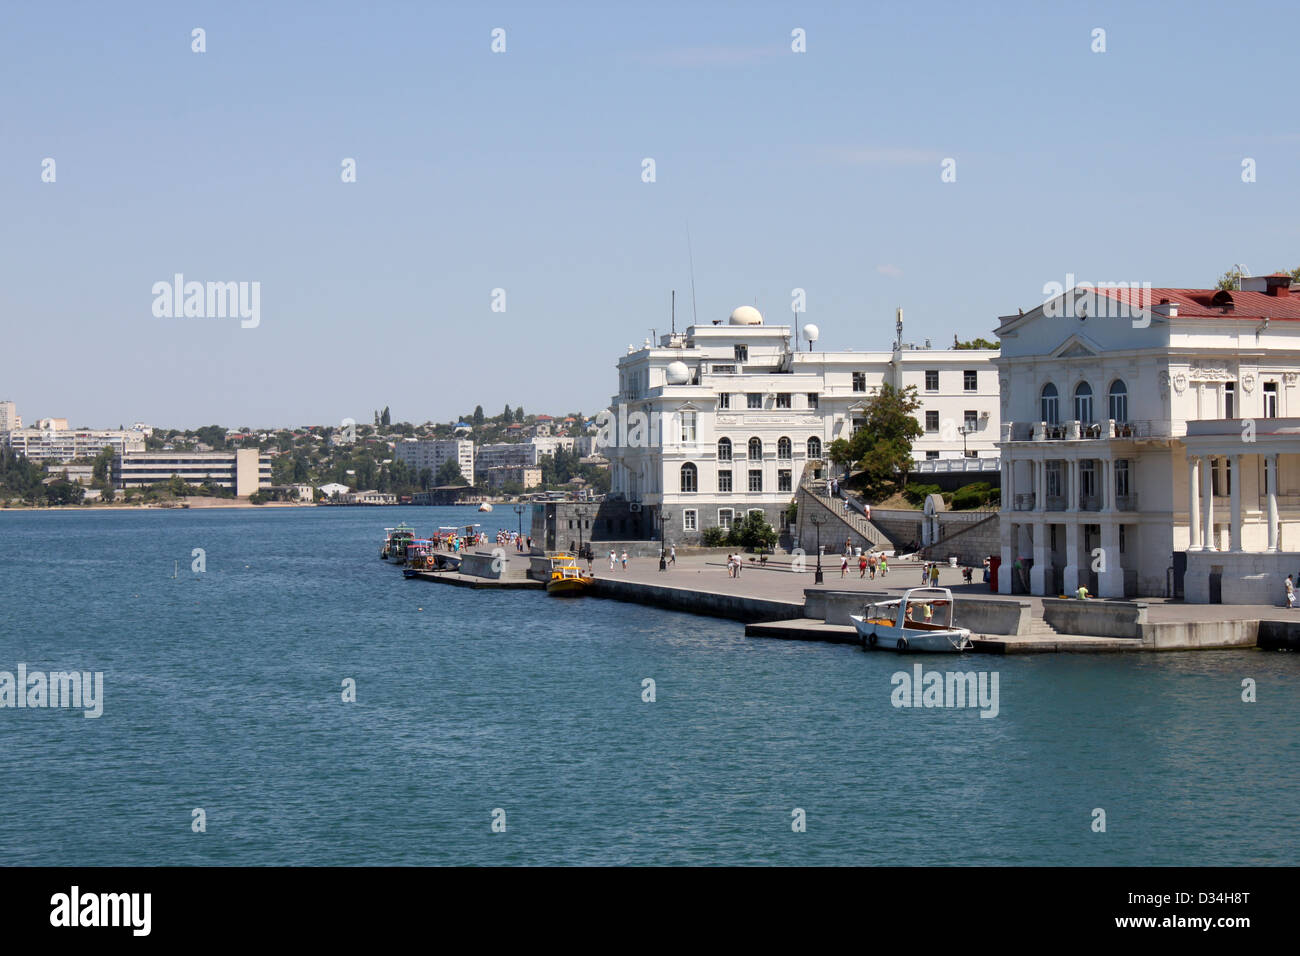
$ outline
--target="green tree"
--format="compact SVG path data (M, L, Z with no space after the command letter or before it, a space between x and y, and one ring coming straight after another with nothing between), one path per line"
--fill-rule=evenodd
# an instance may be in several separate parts
M769 524L761 511L752 511L734 524L728 540L731 544L751 550L769 550L776 544L778 537L776 530Z
M913 464L911 454L912 442L925 434L915 415L922 405L915 385L900 390L886 383L866 405L863 425L850 437L848 453L860 472L864 490L872 497L885 497L891 492L904 488ZM832 443L832 455L843 452Z
M391 417L389 407L385 406L380 418L380 424L385 427L391 425Z
M113 446L105 446L94 460L92 471L93 482L97 487L101 487L109 481L111 473L111 469L115 454Z
M981 337L976 337L974 339L962 342L958 341L954 337L954 349L962 350L971 349L1000 349L1000 342L987 340Z
M515 422L519 423L523 423L525 420L525 415L522 406L518 406L515 411Z
M467 485L460 468L458 462L453 459L448 459L438 470L434 480L437 486L462 485Z
M485 417L482 405L476 405L472 418L473 426L480 427L484 424Z
M511 408L507 402L504 408L502 418L502 422L508 424L513 420L513 414Z

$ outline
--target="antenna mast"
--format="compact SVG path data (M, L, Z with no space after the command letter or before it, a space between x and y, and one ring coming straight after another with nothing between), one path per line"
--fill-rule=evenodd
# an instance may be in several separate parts
M671 324L672 333L675 337L675 290L673 290L671 294L671 304L670 309L672 326Z
M689 224L687 224L688 254L690 264L691 282L692 301L693 323L698 326L698 316L696 308L695 279L693 265L693 251L689 229Z

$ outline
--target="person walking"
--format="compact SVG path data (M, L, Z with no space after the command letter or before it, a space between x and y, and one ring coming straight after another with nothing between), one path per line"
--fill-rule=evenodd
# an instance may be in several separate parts
M1295 588L1292 576L1288 575L1285 582L1285 589L1286 605L1288 609L1294 609L1296 605L1295 603L1296 597Z
M869 562L867 556L864 554L859 556L860 579L864 579L865 577Z
M877 570L877 558L873 553L868 560L868 567L870 579L875 581Z
M738 552L735 557L736 561L735 570L735 577L738 578L740 577L744 562L743 553Z
M674 565L676 560L675 546L670 546L669 549L668 559L668 563Z
M843 579L847 573L849 561L847 552L841 556L841 578Z
M886 577L888 572L888 561L886 555L882 554L879 560L879 566L880 574L882 578Z
M626 571L628 564L628 554L625 548L622 552L621 557L622 569Z
M609 570L614 571L616 567L616 554L615 550L611 549L608 556L609 564Z
M990 582L991 574L991 560L986 556L983 562L983 582L987 584Z
M939 567L937 563L933 563L931 567L930 575L931 579L931 586L937 586L939 581Z
M921 583L923 586L929 583L930 565L926 563L922 565L922 578Z

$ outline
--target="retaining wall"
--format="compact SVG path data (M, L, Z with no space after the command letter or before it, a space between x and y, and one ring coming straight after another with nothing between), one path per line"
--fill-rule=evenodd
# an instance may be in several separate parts
M968 628L975 633L1013 635L1021 633L1029 627L1032 607L1029 601L1003 600L987 598L954 597L954 612L957 626ZM809 588L805 590L804 616L834 625L847 625L852 623L848 617L852 614L861 614L865 604L894 598L898 595L880 592L836 591Z
M1143 626L1148 626L1147 617L1148 604L1144 602L1131 602L1053 598L1042 598L1044 620L1059 632L1065 634L1130 638L1143 638ZM1205 627L1218 627L1216 622Z
M596 596L694 613L726 618L748 623L764 621L797 619L805 616L802 604L719 593L692 591L676 588L642 584L611 578L597 577L590 593Z

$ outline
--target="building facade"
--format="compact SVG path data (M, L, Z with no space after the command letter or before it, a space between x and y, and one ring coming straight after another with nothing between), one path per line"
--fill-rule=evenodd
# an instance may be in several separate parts
M35 462L66 462L78 458L91 458L99 455L105 447L112 447L115 454L143 452L145 448L145 434L132 430L109 430L52 428L18 428L10 430L4 440L13 451Z
M16 403L8 400L0 401L0 439L9 431L22 428L22 421L16 410Z
M567 436L542 436L519 442L508 442L482 445L477 448L475 461L478 470L475 476L476 483L486 483L493 469L504 468L518 469L539 467L542 458L554 455L557 450L562 449L567 452L573 452L578 446L579 439Z
M1162 288L1145 290L1072 290L1027 313L1001 318L1002 483L1000 591L1071 595L1080 585L1103 597L1171 595L1195 602L1278 603L1286 575L1300 572L1300 290L1292 290L1290 276L1242 278L1240 290Z
M113 467L113 484L120 489L143 487L170 480L175 475L189 485L208 484L233 491L236 496L244 497L271 486L271 458L255 449L239 449L232 452L131 452L115 457Z
M465 480L472 480L475 466L475 444L469 439L404 439L395 443L394 458L404 462L418 474L422 469L429 469L435 476L448 460L456 461Z
M790 326L766 326L756 308L741 307L723 324L696 326L661 337L659 345L630 346L618 363L619 391L601 418L600 452L610 459L611 495L649 513L644 527L674 543L697 544L706 527L729 527L753 511L762 512L773 527L784 529L787 510L806 467L821 469L829 442L850 436L863 422L869 401L884 385L917 387L922 406L917 414L925 435L914 446L917 460L997 456L999 409L995 351L909 348L899 341L892 351L796 351Z

